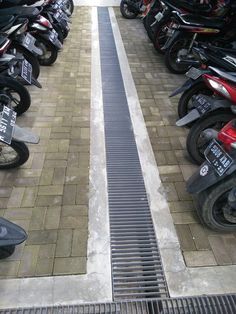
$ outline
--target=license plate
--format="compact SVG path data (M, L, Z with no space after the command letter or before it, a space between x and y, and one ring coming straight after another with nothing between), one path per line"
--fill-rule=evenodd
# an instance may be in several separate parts
M62 8L66 3L66 1L62 0L58 0L60 1L55 1L57 2L53 4L53 8L58 9Z
M26 60L25 59L22 63L21 74L21 76L27 83L31 84L32 70L32 65Z
M54 44L55 44L58 38L58 35L56 31L54 30L52 30L49 35L49 40Z
M15 112L11 109L5 106L4 105L3 110L0 115L0 141L10 144L12 139L13 131L16 119L16 112Z
M211 108L211 103L209 103L209 102L205 97L201 95L197 95L194 102L196 102L196 106L195 106L199 113L202 115L209 111Z
M202 71L196 68L192 67L186 74L186 76L194 80L195 80L201 76L202 75Z
M67 17L66 15L62 10L58 10L53 16L58 23L63 27L67 29L69 28L67 21Z
M204 153L206 159L212 166L218 175L220 176L224 175L224 174L231 165L233 162L232 158L228 155L220 145L214 140L213 140L207 148Z
M159 12L158 12L155 17L155 19L159 22L163 17L163 13Z
M31 34L27 33L24 39L23 44L23 45L27 50L32 51L33 51L33 48L36 40Z

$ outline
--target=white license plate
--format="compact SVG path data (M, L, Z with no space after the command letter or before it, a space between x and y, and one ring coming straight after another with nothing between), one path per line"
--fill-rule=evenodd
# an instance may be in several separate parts
M163 18L163 14L160 12L156 14L155 18L158 22Z
M202 74L202 71L196 68L192 67L186 74L186 76L194 80L198 79Z
M5 106L4 105L3 110L0 115L0 141L10 144L12 139L13 131L16 119L16 112Z

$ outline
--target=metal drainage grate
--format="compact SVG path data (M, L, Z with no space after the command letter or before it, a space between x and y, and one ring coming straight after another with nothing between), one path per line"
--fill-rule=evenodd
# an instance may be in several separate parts
M221 295L219 296L208 296L188 298L168 299L127 301L110 303L90 304L63 306L18 309L0 310L0 314L236 314L236 295Z
M98 17L102 81L104 112L108 189L108 193L110 217L111 250L112 264L113 295L115 300L122 299L163 297L168 296L167 287L165 279L160 255L157 244L151 215L147 197L140 163L135 140L122 77L110 20L107 8L98 8Z

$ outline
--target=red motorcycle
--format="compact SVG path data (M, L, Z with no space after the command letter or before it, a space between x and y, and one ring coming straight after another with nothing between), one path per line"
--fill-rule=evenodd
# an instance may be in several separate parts
M231 120L217 135L217 132L212 132L212 140L206 149L204 153L206 160L199 168L189 179L187 182L187 191L190 193L195 195L198 214L203 223L213 230L228 232L236 231L236 150L236 120ZM215 130L208 130L208 132Z

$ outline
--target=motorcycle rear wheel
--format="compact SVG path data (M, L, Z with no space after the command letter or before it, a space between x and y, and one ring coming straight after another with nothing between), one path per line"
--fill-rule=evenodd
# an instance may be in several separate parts
M137 12L133 12L129 10L128 5L124 2L126 1L122 0L120 4L120 11L123 17L127 19L135 19L138 15L138 13ZM137 2L136 0L135 2Z
M169 37L167 35L168 30L171 23L171 21L168 17L167 19L162 20L158 23L156 25L155 31L153 35L153 44L156 51L161 54L164 54L165 52L163 49L163 48L167 41Z
M0 247L0 259L2 259L6 258L10 256L14 253L15 249L15 246L13 245L8 245L10 246L6 246Z
M204 191L199 193L197 201L198 203L197 212L202 222L208 227L214 230L224 232L236 232L236 224L230 222L224 217L223 208L227 203L227 199L228 195L232 188L236 187L236 176L232 174L232 176L226 179L221 181Z
M26 111L27 111L30 106L31 102L31 98L29 93L27 89L20 83L16 80L12 78L4 77L4 82L0 82L0 94L2 94L6 96L10 99L10 106L17 114L19 116L25 112Z
M28 160L29 156L29 152L28 148L23 142L19 142L12 140L11 144L0 142L0 169L10 169L18 167L25 163Z
M201 133L206 129L211 128L218 131L227 123L235 117L235 113L234 115L230 110L224 109L226 110L216 110L215 112L211 112L196 122L194 124L191 128L188 134L186 144L187 151L193 162L200 165L205 161L204 151L209 143L205 143L201 137Z
M52 44L48 41L42 38L37 38L36 43L36 44L39 48L43 49L43 56L39 56L38 58L39 62L40 65L45 66L49 66L53 64L57 59L58 55L58 49Z

